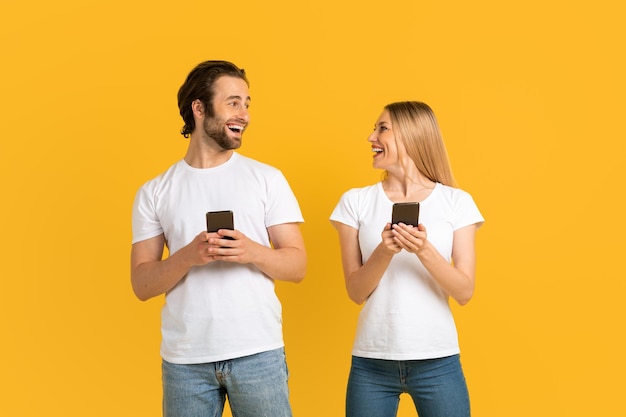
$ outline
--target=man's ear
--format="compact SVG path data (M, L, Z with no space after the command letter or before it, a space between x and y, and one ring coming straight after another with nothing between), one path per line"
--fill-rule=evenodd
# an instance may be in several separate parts
M197 99L193 101L191 105L193 113L195 117L200 119L204 117L205 115L205 107L201 100Z

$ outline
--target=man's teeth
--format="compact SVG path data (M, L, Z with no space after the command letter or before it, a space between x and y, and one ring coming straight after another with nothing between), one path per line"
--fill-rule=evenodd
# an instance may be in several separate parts
M237 125L227 125L227 126L231 131L242 132L243 130L243 126Z

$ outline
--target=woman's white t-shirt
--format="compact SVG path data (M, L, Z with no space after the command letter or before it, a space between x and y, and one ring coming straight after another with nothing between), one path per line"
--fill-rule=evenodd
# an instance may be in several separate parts
M360 312L352 354L359 357L394 360L414 360L444 357L459 353L458 337L453 317L448 302L448 297L433 280L416 255L403 251L395 255L377 287L367 300ZM457 229L473 224L481 225L484 220L472 198L467 192L437 183L429 196L420 203L420 221L426 228L429 240L447 261L451 260L453 233ZM357 229L363 264L367 261L381 241L381 233L386 223L391 222L392 202L386 195L380 183L362 188L352 189L344 193L331 215L330 219Z

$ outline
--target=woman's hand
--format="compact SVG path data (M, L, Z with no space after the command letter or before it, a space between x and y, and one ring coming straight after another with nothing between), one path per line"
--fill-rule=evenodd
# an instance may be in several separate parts
M452 254L452 263L446 260L427 239L427 232L424 225L420 224L416 227L399 224L392 227L393 239L400 248L417 255L424 266L429 272L438 285L461 305L465 305L472 298L475 281L475 254L474 243L476 228L476 224L463 227L454 231Z
M399 253L402 248L395 237L394 231L392 227L391 223L387 223L383 230L381 234L382 242L382 246L388 251L393 254Z
M417 227L401 223L393 225L392 230L391 228L392 239L395 245L399 248L418 255L421 250L428 244L427 237L427 232L425 226L421 223Z

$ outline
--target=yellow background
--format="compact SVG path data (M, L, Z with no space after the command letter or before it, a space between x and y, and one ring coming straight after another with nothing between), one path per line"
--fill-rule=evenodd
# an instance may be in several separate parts
M276 166L286 174L300 202L307 223L302 228L311 262L304 283L276 285L282 301L294 415L341 417L353 334L359 308L345 296L336 235L327 219L343 191L377 181L381 173L372 169L367 137L384 103L410 99L427 101L437 113L459 184L473 195L487 221L478 234L478 278L475 298L464 308L454 307L475 417L617 415L623 408L624 340L623 202L625 153L624 10L619 1L436 1L410 0L379 2L320 0L309 2L278 1L194 2L39 0L24 2L3 0L0 13L0 136L2 299L0 306L2 381L0 408L5 416L160 416L159 312L162 297L143 303L134 298L129 282L131 202L138 187L183 156L187 143L178 133L182 123L177 112L176 91L192 67L206 59L229 59L246 69L251 81L252 123L240 152ZM403 397L399 416L415 416L410 399Z

